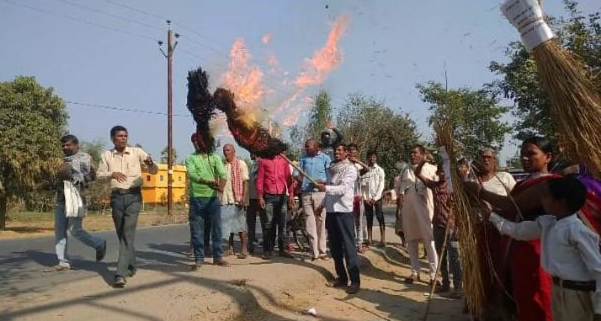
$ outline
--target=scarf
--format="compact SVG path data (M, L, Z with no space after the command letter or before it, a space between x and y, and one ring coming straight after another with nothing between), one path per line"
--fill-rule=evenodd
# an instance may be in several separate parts
M239 162L241 161L235 158L230 167L231 173L231 179L234 198L236 202L241 202L243 195L243 184L241 170Z

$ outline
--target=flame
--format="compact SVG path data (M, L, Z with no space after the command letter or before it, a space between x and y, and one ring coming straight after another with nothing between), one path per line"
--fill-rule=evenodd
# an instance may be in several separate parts
M273 37L273 34L270 32L268 33L264 35L263 35L261 39L262 43L266 44L270 43Z
M290 108L295 101L311 86L322 84L330 73L339 66L343 59L343 55L339 45L340 40L344 34L348 26L349 19L346 15L337 18L333 23L325 45L314 53L313 58L306 60L303 72L295 79L294 83L296 90L282 102L275 112L276 115L286 115L284 122L290 124L296 123L301 112L309 106L306 102L298 104L294 110Z
M277 58L274 53L269 53L267 56L267 62L270 67L269 73L272 74L281 74L282 72L279 62Z
M230 61L228 70L221 78L221 86L227 88L233 92L236 104L241 109L245 109L249 110L256 109L265 96L269 91L263 81L263 73L261 69L250 64L251 60L251 55L242 38L237 38L232 47L230 53Z
M338 44L348 25L348 16L341 16L334 21L333 26L330 32L325 46L315 52L314 57L306 61L306 69L296 80L296 84L300 87L321 84L330 73L334 69L342 62L342 52L339 47Z
M305 59L302 70L297 77L289 77L288 71L283 71L275 54L269 52L266 58L269 68L268 73L270 77L277 77L279 80L270 84L289 94L280 95L276 98L271 97L272 101L266 103L265 98L275 92L264 84L264 71L259 67L251 64L251 55L242 37L235 40L230 52L230 61L228 71L221 78L221 86L234 93L234 99L238 112L236 116L237 121L249 126L262 122L260 104L267 104L263 110L268 110L269 118L280 120L282 124L288 126L296 124L300 116L309 109L312 100L304 93L313 86L322 84L327 78L343 61L343 54L339 45L341 39L348 27L349 19L347 15L338 17L332 24L326 42L322 47L315 51L312 57ZM266 33L260 39L265 45L273 39L273 33ZM273 104L279 101L279 105Z
M299 103L295 109L291 110L291 112L286 116L282 122L283 127L284 126L293 126L297 123L299 118L301 114L309 108L314 102L314 98L310 97L304 97Z

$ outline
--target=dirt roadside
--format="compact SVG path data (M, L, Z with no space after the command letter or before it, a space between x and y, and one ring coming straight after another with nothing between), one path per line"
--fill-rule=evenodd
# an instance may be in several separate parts
M405 285L402 281L409 273L409 262L405 251L399 249L399 244L391 244L385 249L373 249L361 256L362 291L351 297L341 290L328 288L324 285L333 274L333 261L310 262L305 260L277 259L265 261L255 257L244 260L229 257L232 267L224 268L206 264L197 272L190 272L189 267L190 262L183 254L175 252L162 252L145 265L123 290L112 289L109 285L111 274L108 270L77 282L55 284L50 288L40 288L30 292L0 296L0 310L8 320L151 320L249 320L253 321L298 320L422 320L428 288L425 284ZM429 321L469 320L462 312L463 300L454 300L434 296ZM318 316L310 316L302 312L314 307Z

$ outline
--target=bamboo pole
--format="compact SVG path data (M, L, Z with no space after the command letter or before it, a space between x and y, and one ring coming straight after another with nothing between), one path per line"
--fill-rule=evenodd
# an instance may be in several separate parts
M430 309L432 298L435 291L436 286L437 282L437 278L440 271L443 258L447 260L447 256L445 254L450 226L449 222L447 220L447 224L445 230L445 234L442 248L441 253L438 259L437 269L435 273L434 280L431 285L430 294L428 298L426 307L423 318L423 321L427 321Z
M281 157L285 159L288 163L301 173L301 174L315 185L320 184L320 183L310 176L297 165L284 155L282 154L280 154Z

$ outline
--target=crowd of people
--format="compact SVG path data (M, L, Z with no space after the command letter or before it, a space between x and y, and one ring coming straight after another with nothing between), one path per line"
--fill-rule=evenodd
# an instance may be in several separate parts
M599 320L601 313L601 259L598 234L580 213L586 210L585 202L598 201L590 186L601 186L580 166L553 169L555 151L547 139L535 137L522 142L520 151L523 168L529 177L518 182L508 173L497 170L498 160L492 148L482 148L475 160L458 160L457 165L465 189L485 206L473 215L481 220L477 233L479 257L468 259L480 261L482 276L465 276L461 271L459 242L456 218L453 214L453 191L451 162L444 148L440 148L438 162L429 157L423 145L415 145L408 156L410 164L394 175L397 204L395 230L408 250L412 272L404 281L409 284L422 281L418 244L423 245L428 264L427 282L438 292L460 297L464 290L462 277L480 277L485 284L484 314L476 316L488 320ZM341 133L327 131L318 139L308 139L304 145L304 154L296 164L283 155L260 159L252 154L250 164L236 156L235 145L223 145L223 159L216 152L213 139L193 134L191 140L195 150L186 160L189 183L190 207L189 217L191 254L194 260L193 270L201 269L206 257L212 257L214 265L229 266L226 257L236 254L234 239L239 236L241 247L236 258L245 259L262 245L261 259L270 260L276 252L280 257L293 258L286 228L290 209L301 207L310 246L310 260L333 260L337 277L329 285L354 294L361 290L358 256L374 245L373 226L375 215L380 233L378 247L387 247L383 197L386 184L386 172L378 164L378 154L368 150L366 162L361 161L359 145L344 143ZM93 168L90 156L79 151L77 137L66 135L61 141L65 159L58 173L60 181L55 223L56 251L59 262L53 270L69 270L70 264L66 253L67 231L96 251L96 260L102 261L106 253L106 241L82 230L83 207L80 192L95 178L110 180L112 216L119 241L119 256L113 285L121 289L136 272L134 241L137 221L141 206L142 167L154 174L158 167L142 149L128 146L128 132L123 126L115 126L110 133L115 148L103 153L97 173ZM262 243L256 234L258 218ZM441 283L436 275L440 269Z

